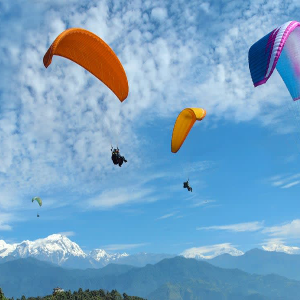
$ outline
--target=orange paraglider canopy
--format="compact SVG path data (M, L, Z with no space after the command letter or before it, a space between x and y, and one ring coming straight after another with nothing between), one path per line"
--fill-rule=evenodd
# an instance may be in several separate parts
M171 145L171 152L176 153L180 148L184 142L190 131L196 121L196 120L200 121L206 116L206 112L204 109L200 108L186 108L179 114L175 123L172 136Z
M111 89L121 102L127 98L129 90L127 78L124 68L113 50L100 38L96 35L84 29L76 28L72 28L66 30L59 35L52 44L44 56L43 61L46 68L51 64L53 55L61 56L71 60L80 65L95 76L104 83L107 87Z

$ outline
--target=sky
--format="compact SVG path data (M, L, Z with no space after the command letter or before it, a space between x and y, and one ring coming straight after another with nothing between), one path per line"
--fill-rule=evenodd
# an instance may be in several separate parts
M300 170L300 129L293 113L300 111L298 102L294 102L276 70L267 83L257 88L253 87L248 65L248 52L251 45L278 26L290 20L300 20L300 2L295 0L209 1L162 1L42 0L12 1L0 0L0 238L10 243L39 239L55 233L64 233L85 251L100 248L108 251L133 253L142 252L212 256L226 252L237 255L254 248L300 254L300 218L299 214ZM56 55L47 70L43 64L43 57L54 39L64 30L73 27L84 28L101 37L116 53L126 72L129 84L129 96L123 103L101 82L78 65ZM208 112L204 120L196 123L179 152L175 154L171 153L171 135L178 113L186 107L202 107ZM112 164L110 146L117 145L128 161L120 168ZM183 188L182 182L189 179L193 190L192 194ZM41 208L30 200L37 195L44 201Z

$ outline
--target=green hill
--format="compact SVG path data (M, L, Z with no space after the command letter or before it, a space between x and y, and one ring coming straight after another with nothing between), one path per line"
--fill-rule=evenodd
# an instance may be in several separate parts
M65 269L33 259L21 259L0 264L0 285L7 297L36 296L44 296L52 293L52 288L58 286L66 290L76 291L80 288L92 290L104 289L109 290L117 290L124 293L154 300L182 299L217 300L299 300L300 290L300 282L276 275L251 275L237 269L223 269L202 261L180 257L170 258L153 265L148 265L142 268L118 265L110 265L102 269L73 270Z

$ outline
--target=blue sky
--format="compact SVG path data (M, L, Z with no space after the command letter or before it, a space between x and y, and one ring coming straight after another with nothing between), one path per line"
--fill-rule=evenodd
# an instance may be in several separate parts
M300 149L299 128L289 108L297 113L299 104L293 102L276 70L266 85L257 88L253 87L248 66L248 50L252 44L278 26L290 20L300 20L298 1L232 1L228 3L193 1L42 1L13 1L0 1L0 238L9 243L42 238L54 233L63 232L87 251L98 247L115 252L142 252L199 254L208 257L224 252L238 254L255 247L291 253L300 253L299 193L300 189L299 153ZM94 32L110 45L119 57L126 71L129 83L129 97L121 104L113 93L90 74L75 64L60 57L54 57L50 67L45 70L42 60L47 49L59 33L69 27L80 27ZM207 112L206 118L194 126L183 146L177 154L170 153L170 143L173 126L179 112L186 107L204 107ZM120 168L113 165L110 159L110 143L117 143L129 162ZM38 194L43 200L43 208L38 208L30 199ZM192 194L182 188L182 182L188 178L193 189Z

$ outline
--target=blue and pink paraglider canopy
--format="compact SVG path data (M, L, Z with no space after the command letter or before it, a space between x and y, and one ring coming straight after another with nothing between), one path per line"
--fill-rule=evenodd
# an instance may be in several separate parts
M267 82L276 67L279 73L286 85L294 101L300 99L300 23L296 21L290 21L275 29L250 47L248 56L249 60L249 67L253 83L255 87L263 84Z

